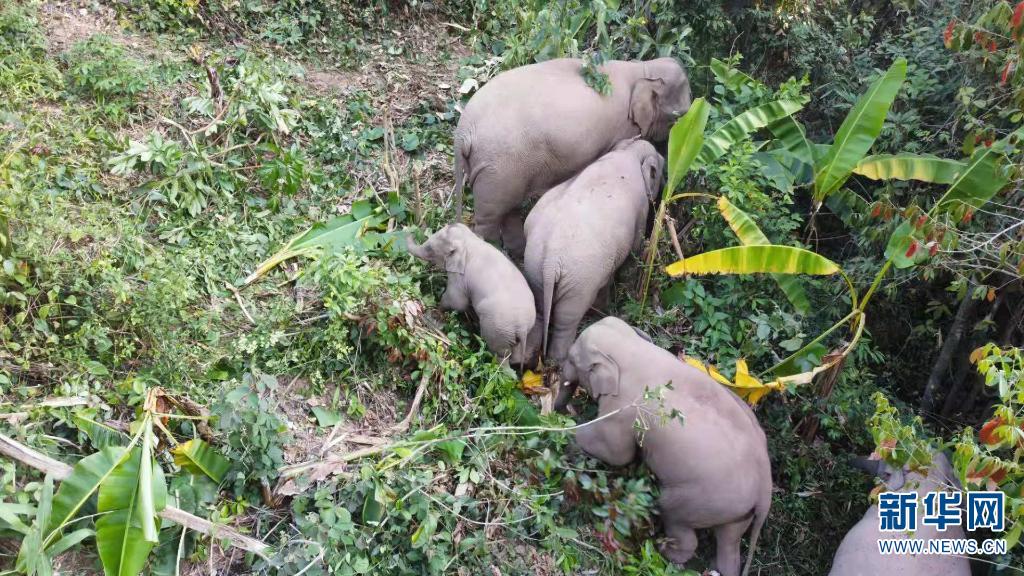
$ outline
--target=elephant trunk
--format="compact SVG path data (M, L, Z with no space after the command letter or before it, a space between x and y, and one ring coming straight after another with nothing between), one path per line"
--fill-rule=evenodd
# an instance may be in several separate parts
M881 460L873 460L862 457L851 457L849 460L850 465L876 477L880 474L885 462Z
M558 412L563 412L576 391L578 384L574 382L567 381L557 384L556 396L553 405L553 409Z
M414 240L411 234L406 236L406 247L409 253L420 259L427 260L426 250L423 244L417 244Z

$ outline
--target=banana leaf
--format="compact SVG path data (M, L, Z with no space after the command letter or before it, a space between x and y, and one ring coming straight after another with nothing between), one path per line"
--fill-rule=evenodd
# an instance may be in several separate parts
M914 180L931 183L942 184L952 184L967 165L959 161L935 157L912 154L897 154L895 155L877 155L867 157L860 161L854 169L854 173L876 180Z
M772 102L746 110L733 118L705 139L704 145L696 160L696 166L701 166L709 164L719 158L732 146L746 137L751 133L798 111L805 105L803 101L792 99L785 99Z
M1024 129L1019 129L1007 137L991 146L976 148L965 168L951 184L949 188L936 204L935 210L951 212L978 208L985 204L1009 182L1000 164L1004 155L1002 151L1009 140L1020 138L1024 133Z
M730 202L725 196L721 196L717 203L719 211L726 220L740 241L745 245L767 245L772 244L748 215ZM772 274L773 278L778 284L796 310L804 315L810 312L810 305L807 295L796 276L780 274Z
M666 272L673 277L685 274L743 274L766 273L790 274L829 275L841 272L840 268L833 262L813 252L800 248L777 245L754 245L725 248L695 255L676 262L666 267Z
M166 507L167 493L165 478L161 468L153 465L152 453L143 448L132 449L129 456L100 486L98 500L98 510L101 515L96 522L96 543L106 576L136 576L142 572L150 552L158 540L160 521L157 514Z
M171 450L175 464L195 474L203 474L219 484L231 466L230 461L219 453L211 446L201 439L194 439L187 442L180 444Z
M668 149L668 180L663 195L663 201L671 197L676 188L689 170L704 144L704 131L710 111L709 107L703 98L697 98L692 104L687 113L671 128Z
M858 100L841 125L828 152L816 163L817 169L815 178L814 199L819 202L842 186L860 160L868 153L881 131L888 112L906 76L907 61L901 57L893 63L887 72L874 82Z

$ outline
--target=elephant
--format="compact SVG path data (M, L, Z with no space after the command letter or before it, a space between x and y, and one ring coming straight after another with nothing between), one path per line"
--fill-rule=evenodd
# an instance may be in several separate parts
M877 542L881 539L903 539L911 537L906 533L896 532L881 532L878 504L870 506L860 521L851 528L842 541L834 557L829 576L873 576L877 575L906 576L971 576L970 561L963 557L948 555L881 555ZM946 455L937 451L932 453L932 463L928 471L923 473L906 469L895 469L879 460L859 460L857 465L883 480L887 491L912 492L918 494L919 507L922 498L926 493L936 491L958 491L962 489ZM929 540L936 539L962 539L966 536L961 526L949 526L941 533L934 525L923 525L919 519L917 529L911 536L915 539Z
M407 239L407 250L415 256L447 271L447 287L440 300L441 309L467 311L472 308L479 320L481 334L492 353L512 364L524 364L532 354L527 348L527 338L537 318L532 292L520 271L501 251L477 236L465 225L457 223L447 225L418 246L409 235Z
M749 570L761 529L768 514L772 498L772 479L766 437L750 407L730 390L717 383L706 373L685 363L652 342L621 319L609 316L587 327L572 346L560 373L566 382L559 387L555 406L561 408L579 385L598 403L598 418L577 430L575 441L584 452L615 467L631 463L638 452L657 478L660 488L659 508L669 542L661 546L663 556L680 566L691 558L697 546L696 529L714 529L716 540L716 569L724 576L738 576L741 567L740 540L749 527L751 535L744 576ZM671 410L678 410L686 421L660 418Z
M682 65L672 57L645 61L608 61L599 68L607 76L612 92L605 96L587 84L582 74L583 62L578 59L556 59L513 69L497 75L472 96L460 118L454 135L454 200L457 222L462 220L463 188L468 184L474 195L475 232L492 243L500 242L516 259L521 258L524 245L521 205L571 177L612 148L618 141L635 136L656 142L666 141L671 124L691 107L691 93L688 77Z
M631 252L641 247L645 234L649 206L659 191L664 170L664 159L648 141L636 138L622 141L575 177L555 187L540 199L528 216L525 226L527 241L523 270L534 293L541 318L532 338L532 346L536 347L539 332L543 354L547 357L550 336L550 357L556 364L564 357L573 341L580 322L596 300L606 298L615 272Z

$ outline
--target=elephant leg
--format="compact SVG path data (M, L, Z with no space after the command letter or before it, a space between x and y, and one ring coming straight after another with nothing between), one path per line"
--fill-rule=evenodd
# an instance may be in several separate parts
M491 318L481 315L480 320L480 328L481 336L487 344L491 351L503 365L507 365L512 353L512 337L500 329Z
M609 282L602 287L597 293L594 303L591 308L599 313L607 315L609 307L613 281L609 279Z
M552 311L550 332L548 338L548 356L556 363L561 363L565 358L575 339L579 325L593 300L577 293L564 295L556 294L554 306Z
M716 543L716 569L724 576L739 576L741 571L742 563L741 548L741 540L751 524L752 517L746 519L716 527L715 531Z
M523 220L518 208L505 214L501 226L501 236L503 245L513 260L522 260L525 252L526 240Z
M499 245L502 240L502 232L504 220L510 213L515 211L522 202L524 194L523 185L520 179L497 173L492 169L483 169L473 182L474 204L474 231L481 237L492 244Z
M683 567L693 556L698 544L696 533L693 529L678 522L665 522L665 532L668 540L660 545L659 550L662 555L678 567Z

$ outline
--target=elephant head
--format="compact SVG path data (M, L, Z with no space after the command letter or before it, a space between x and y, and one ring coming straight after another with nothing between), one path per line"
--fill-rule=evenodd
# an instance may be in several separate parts
M688 111L691 104L691 92L688 77L682 65L673 58L660 58L655 60L637 63L644 70L633 86L630 96L630 118L639 129L642 137L649 140L660 142L667 139L670 127L677 119Z
M923 471L912 470L907 466L900 468L893 467L881 460L875 460L864 458L851 458L851 465L867 472L873 476L881 480L889 491L913 490L932 491L953 488L959 490L960 484L948 458L944 453L934 450L931 454L932 460L927 472Z
M554 403L555 410L563 410L579 384L595 402L603 396L617 396L620 392L620 382L619 365L613 356L605 351L621 348L624 338L634 338L639 337L651 343L650 337L644 332L632 327L617 317L607 317L586 328L573 345L560 369L563 382L559 385Z
M410 254L449 272L464 273L466 264L466 234L472 235L473 233L469 228L462 224L449 224L431 236L423 244L416 244L411 235L407 237L407 248Z

